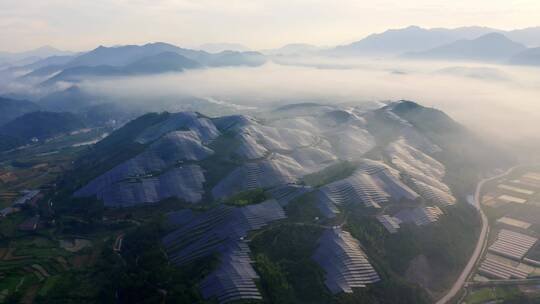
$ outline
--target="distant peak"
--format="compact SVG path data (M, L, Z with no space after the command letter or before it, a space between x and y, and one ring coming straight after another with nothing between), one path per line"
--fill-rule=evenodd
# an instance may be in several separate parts
M152 43L148 43L144 46L175 46L173 45L168 43L162 42L154 42Z
M422 28L418 26L414 25L411 25L405 28L407 30L422 30Z
M503 39L505 40L509 40L506 36L500 33L494 32L492 32L479 37L478 40L499 40Z
M413 101L407 100L400 100L398 101L390 103L388 106L384 107L386 108L390 108L392 111L397 112L406 112L417 109L423 107L417 103Z
M44 51L57 51L59 50L49 45L45 45L45 46L40 47L35 50Z

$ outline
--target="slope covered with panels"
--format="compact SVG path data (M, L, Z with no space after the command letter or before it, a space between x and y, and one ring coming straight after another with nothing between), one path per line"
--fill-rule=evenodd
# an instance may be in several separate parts
M376 146L374 139L367 130L353 125L351 126L347 125L324 133L334 148L336 153L341 159L350 160L356 160L361 159L364 154Z
M410 209L404 209L395 214L392 218L399 220L399 224L404 223L412 223L418 226L423 226L432 223L436 222L443 214L442 210L438 207L417 207Z
M116 207L136 205L142 203L155 203L167 198L174 197L191 203L195 203L201 200L203 193L204 176L200 167L196 165L189 165L171 169L159 175L155 176L129 179L111 183L101 180L94 184L90 184L75 193L75 196L81 197L94 195L99 199L103 200L106 206L112 206Z
M397 171L380 162L368 160L364 160L352 176L329 184L324 186L319 189L318 196L320 202L318 206L321 211L326 214L333 209L331 205L338 205L356 203L362 203L367 207L372 207L379 208L381 204L385 203L391 200L399 201L403 199L412 201L419 197L417 194L399 180L399 176Z
M295 160L289 157L277 154L275 157L255 162L249 162L235 169L217 184L212 190L213 198L220 199L228 197L238 192L262 188L268 188L279 185L293 183L297 180L297 177L307 173Z
M249 231L260 229L269 223L286 217L284 211L278 202L272 199L259 204L236 208L222 205L201 214L187 213L181 214L188 218L172 217L173 225L179 223L179 228L164 237L163 242L166 248L167 254L172 263L181 266L200 258L215 254L219 255L220 265L200 283L201 292L206 299L215 298L221 303L239 300L260 300L262 297L254 281L258 277L253 268L249 249L244 240Z
M248 162L234 170L218 183L212 190L212 194L214 198L219 199L227 197L237 192L262 188L264 189L276 186L295 182L301 177L310 173L320 170L334 162L335 158L331 155L316 149L306 148L302 148L289 155L276 153L271 154L268 158L252 162Z
M200 200L204 178L201 168L197 165L174 168L178 163L184 161L194 161L201 160L215 153L202 144L198 134L192 131L172 131L154 142L141 154L117 166L93 180L85 186L74 193L75 197L96 196L104 201L106 205L111 206L131 205L139 203L155 202L168 197L178 197L190 202L196 202Z
M180 112L171 114L166 120L150 127L137 137L136 141L142 144L150 143L151 142L170 132L177 130L189 130L195 132L203 142L207 142L218 137L220 133L210 119L200 116L200 114L193 112Z
M411 123L394 112L393 113L393 108L396 104L392 105L394 106L389 106L384 109L384 115L389 119L393 121L398 124L401 128L400 132L401 136L414 146L428 154L432 154L441 151L441 148L435 144L430 140L418 132L414 126Z
M379 276L373 267L369 262L367 257L360 247L359 243L348 232L344 231L340 228L332 228L326 230L319 239L319 246L313 256L313 258L325 272L325 285L334 295L341 292L352 293L354 288L364 287L368 284L374 283L380 280Z
M353 111L333 111L319 117L307 116L283 119L272 122L273 126L306 131L317 135L325 141L328 148L338 158L346 160L355 160L359 159L367 152L375 147L375 141L372 135L366 129L366 120L358 114Z
M313 191L312 187L294 184L288 184L279 186L269 191L270 195L280 203L280 205L285 206L290 202L308 192Z
M426 199L441 205L451 205L455 203L455 199L452 194L448 186L441 181L445 174L445 169L442 164L420 150L412 146L410 142L401 136L399 139L389 144L386 151L393 165L399 170L411 178L411 181L417 191Z

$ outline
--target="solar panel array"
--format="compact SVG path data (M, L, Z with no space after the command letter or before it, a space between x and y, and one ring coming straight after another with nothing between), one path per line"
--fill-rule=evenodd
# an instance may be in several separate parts
M374 148L376 144L373 136L365 129L353 124L348 124L326 132L325 134L328 140L331 144L336 154L340 159L351 160L358 160L362 158L364 154Z
M503 263L492 258L486 258L482 263L479 268L479 272L487 276L492 277L498 279L512 279L510 278L519 279L525 279L528 277L528 273L513 266Z
M401 182L396 171L390 168L383 163L369 160L364 160L354 174L348 178L331 183L320 188L318 195L320 203L318 205L319 209L324 213L330 215L332 209L331 204L339 205L353 203L362 203L367 207L380 208L380 205L387 202L391 199L398 201L401 199L414 200L419 196L415 192Z
M176 222L181 221L180 227L163 238L167 254L172 263L179 266L189 263L199 258L208 256L216 253L220 255L220 266L201 282L201 292L207 298L216 298L222 303L242 299L260 299L261 295L257 289L254 280L257 276L252 266L252 261L249 256L249 249L244 240L249 231L260 229L269 223L286 217L284 211L278 202L272 199L259 204L238 208L222 205L201 214L183 213L189 219L181 218L177 215L169 218Z
M201 116L197 113L193 112L179 112L177 113L173 113L164 121L150 127L144 131L137 137L136 141L142 144L150 143L158 139L164 135L173 131L180 130L190 130L196 133L203 142L206 143L216 138L221 134L211 120Z
M280 203L280 205L285 206L290 202L306 193L311 191L313 188L309 186L300 185L294 184L284 184L286 185L279 186L269 191L270 195Z
M431 186L420 181L415 179L410 180L421 196L427 200L441 206L447 206L454 205L457 199L447 191L441 190L438 188Z
M398 229L399 231L401 221L398 219L394 217L387 215L379 215L375 218L386 228L386 230L392 234L397 233Z
M330 291L334 294L342 292L349 293L353 292L352 288L364 287L368 284L374 283L380 280L379 276L375 270L369 262L367 257L360 247L359 243L347 232L338 227L325 230L319 240L319 246L312 258L325 270L325 284Z
M183 161L194 161L201 160L215 153L202 144L198 134L193 131L174 131L165 135L151 144L145 151L135 157L124 162L98 177L74 193L75 197L82 197L95 195L108 206L122 206L156 202L167 197L179 197L188 202L197 202L201 199L202 185L205 179L202 171L199 166L193 165L177 167Z
M289 158L278 154L275 158L267 159L260 161L247 163L234 170L217 184L212 190L212 194L214 198L219 199L225 198L239 192L261 188L270 188L279 185L287 184L296 182L298 176L302 175L303 169L297 163L291 162Z
M202 170L198 165L188 165L171 169L157 176L142 177L132 178L106 184L107 178L96 180L74 193L76 197L82 197L96 195L98 199L103 200L106 206L130 206L142 203L154 203L167 198L174 197L182 199L187 202L195 203L201 200L203 192L203 184L205 180Z
M393 216L403 223L413 223L418 226L422 226L436 222L443 214L442 210L438 207L418 207L414 208L401 210Z
M534 245L538 239L524 234L504 229L501 229L497 237L497 240L489 247L489 251L512 259L521 260L526 254Z
M441 181L445 174L445 167L439 162L415 147L406 138L402 137L388 145L387 149L387 153L391 159L392 164L402 172L408 176L415 188L423 198L430 201L443 206L453 205L456 200L453 196L448 186Z
M317 191L317 204L316 206L323 216L327 218L333 218L337 216L340 212L338 208L333 201L326 196L322 191Z
M419 133L411 123L405 119L401 117L394 112L392 107L388 107L385 111L385 116L401 125L401 136L416 147L425 152L431 154L442 151L442 149L426 137Z
M251 265L253 262L249 256L250 252L249 248L245 242L241 241L236 243L231 243L231 246L225 249L221 254L220 266L208 276L200 283L200 287L203 297L207 299L216 298L220 303L224 303L241 300L262 300L262 297L256 285L254 280L260 278Z

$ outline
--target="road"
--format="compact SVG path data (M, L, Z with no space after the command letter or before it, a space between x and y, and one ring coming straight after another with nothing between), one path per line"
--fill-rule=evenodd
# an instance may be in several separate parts
M436 304L443 304L447 303L456 296L458 292L462 289L467 279L470 275L479 258L485 249L489 226L487 218L483 212L481 206L481 189L485 183L502 177L511 172L516 167L512 167L505 172L495 176L481 180L477 185L474 196L475 203L481 216L482 224L480 235L473 253L470 259L460 275L448 293L436 302Z

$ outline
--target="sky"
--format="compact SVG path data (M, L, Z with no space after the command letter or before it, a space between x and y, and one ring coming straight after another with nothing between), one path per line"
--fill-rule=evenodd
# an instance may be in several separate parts
M536 0L381 0L377 1L331 0L0 0L0 51L22 51L49 45L65 50L80 51L91 49L99 45L138 44L160 41L167 42L186 47L195 47L205 43L215 43L226 42L243 44L253 49L276 48L288 43L307 43L323 46L337 45L358 40L372 33L412 25L427 27L454 27L478 25L502 29L514 29L537 26L540 14L540 1Z

